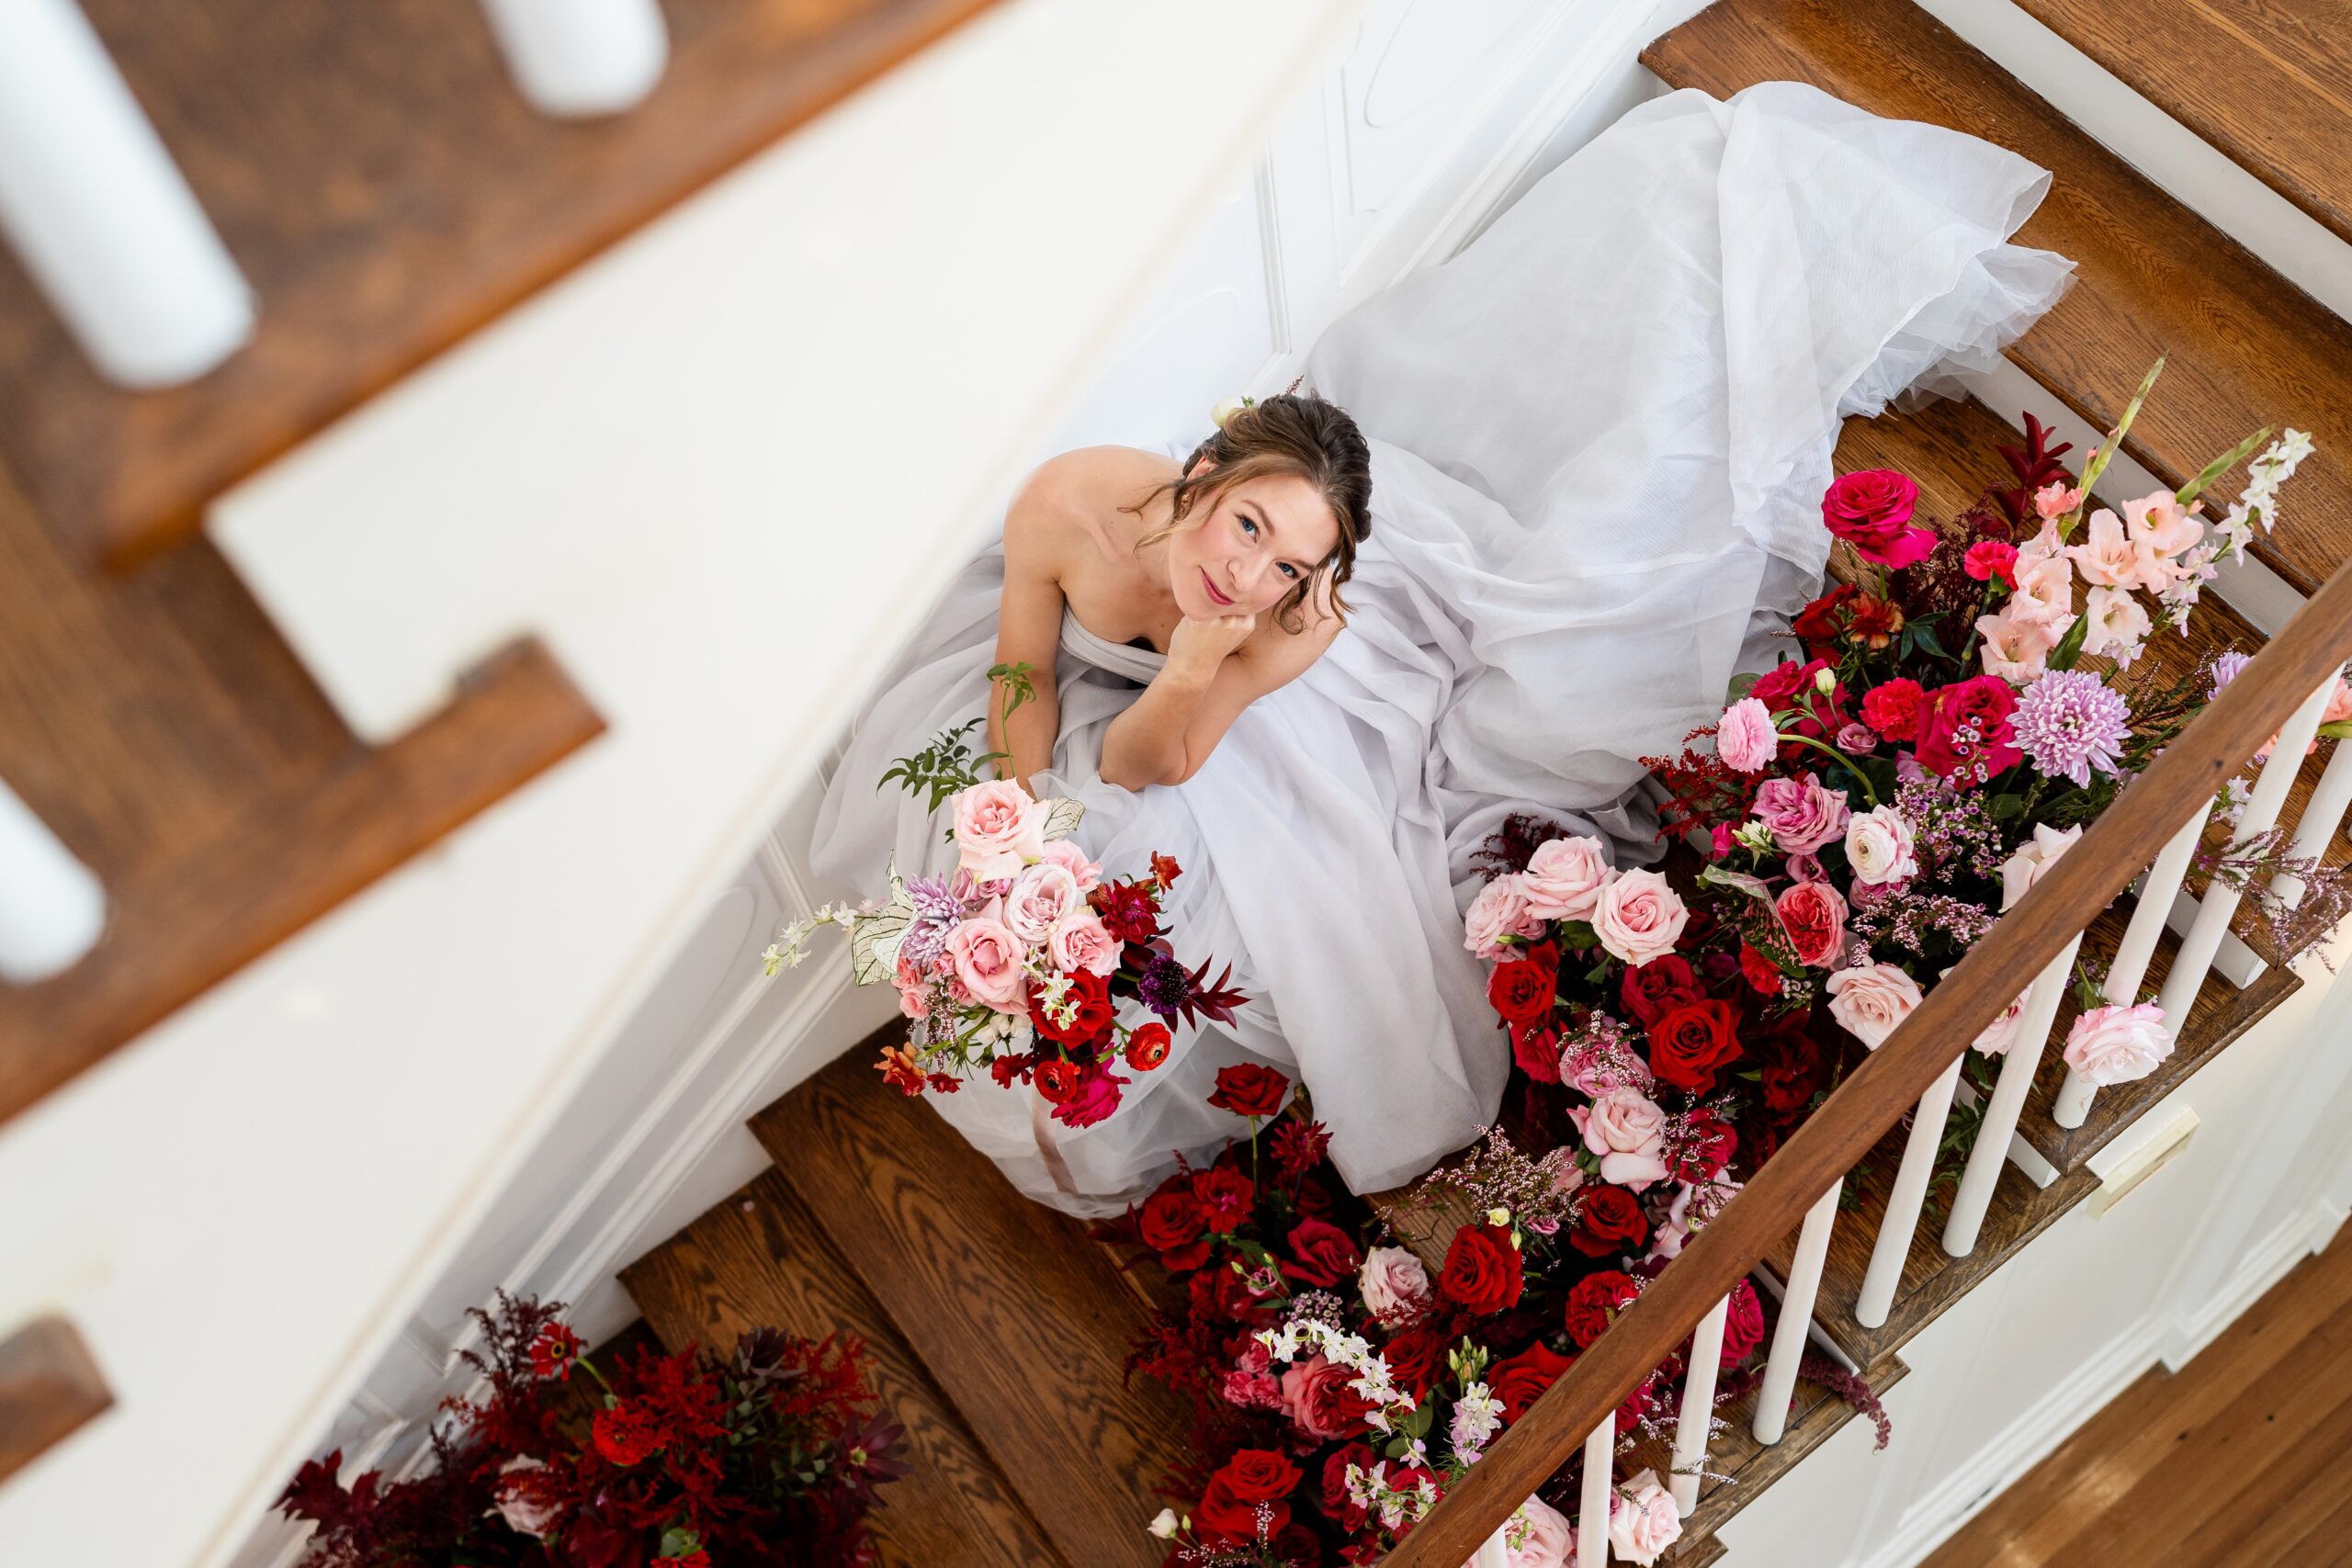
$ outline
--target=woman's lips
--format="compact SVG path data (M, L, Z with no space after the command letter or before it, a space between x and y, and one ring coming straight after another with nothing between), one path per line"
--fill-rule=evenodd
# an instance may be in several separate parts
M1201 574L1204 589L1214 604L1219 606L1228 606L1235 602L1231 597L1220 592L1204 568Z

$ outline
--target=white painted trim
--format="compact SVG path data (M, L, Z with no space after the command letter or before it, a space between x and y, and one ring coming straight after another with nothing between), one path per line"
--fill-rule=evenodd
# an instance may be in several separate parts
M2177 1371L2217 1338L2227 1327L2304 1259L2325 1249L2346 1217L2345 1210L2324 1195L2290 1215L2255 1245L2217 1293L2204 1302L2176 1311L2161 1348L2161 1359L2168 1369Z

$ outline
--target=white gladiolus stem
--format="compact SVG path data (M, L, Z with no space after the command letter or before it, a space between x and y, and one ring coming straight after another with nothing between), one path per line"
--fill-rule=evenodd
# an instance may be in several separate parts
M1806 1213L1785 1285L1751 1429L1756 1441L1768 1446L1778 1443L1783 1436L1800 1364L1806 1348L1811 1317L1835 1222L1841 1183L1834 1183Z
M1985 1105L1983 1122L1962 1174L1941 1241L1946 1253L1957 1258L1971 1254L2007 1158L2008 1148L2042 1055L2055 1015L2064 998L2082 937L2079 932L2035 979L1994 1089Z
M105 924L106 898L100 884L5 783L0 783L0 980L14 985L30 985L73 967L97 941Z
M1877 1327L1886 1322L1917 1226L1936 1158L1965 1057L1964 1052L1923 1092L1917 1110L1855 1308L1856 1322L1866 1327ZM2023 1038L2021 1032L2009 1049L2014 1052Z
M485 12L519 90L537 110L552 118L586 117L616 113L635 106L650 93L667 66L667 31L657 0L483 0Z
M1610 1556L1609 1523L1612 1503L1616 1413L1606 1414L1585 1442L1577 1560L1579 1568L1606 1568Z
M1679 1514L1686 1517L1695 1509L1707 1450L1715 1389L1729 1302L1728 1295L1713 1307L1695 1328L1675 1438L1669 1489Z
M251 291L98 37L72 0L11 0L0 6L0 225L40 288L103 376L128 388L159 388L192 379L213 368L250 337L254 319Z
M2132 1005L2200 839L2211 807L2187 821L2157 854L2143 882L2135 908L2105 982L2102 994L2109 1005ZM2072 1129L2083 1125L2098 1088L2069 1067L2052 1107L2052 1119L2059 1127Z

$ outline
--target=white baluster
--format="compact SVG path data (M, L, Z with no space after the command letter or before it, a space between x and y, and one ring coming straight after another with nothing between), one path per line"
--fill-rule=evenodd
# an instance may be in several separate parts
M0 223L30 274L101 374L124 386L151 389L193 379L212 368L249 338L254 319L251 291L94 30L71 0L10 0L0 6Z
M2334 674L2302 703L2281 728L2278 748L2262 766L2233 832L2233 841L2243 842L2270 829L2277 821L2332 693L2335 678ZM2217 877L2209 882L2196 919L2176 953L2158 998L2166 1026L2179 1033L2240 901L2240 894Z
M657 0L482 0L488 18L519 90L536 109L550 117L584 117L616 113L632 107L649 94L667 65L667 32Z
M1921 1094L1855 1308L1856 1322L1866 1327L1877 1327L1886 1321L1914 1238L1965 1056L1964 1052Z
M2007 1155L2008 1147L2045 1048L2054 1018L2064 994L2082 937L2079 931L2033 982L2015 1035L2003 1058L2000 1074L1985 1106L1982 1123L1961 1179L1941 1240L1945 1250L1954 1258L1972 1253Z
M1728 1296L1712 1307L1694 1331L1674 1443L1669 1489L1679 1515L1687 1517L1695 1507L1706 1457L1729 1300Z
M1811 1317L1836 1218L1841 1183L1835 1183L1806 1213L1788 1275L1751 1429L1756 1440L1770 1447L1783 1437L1802 1358L1806 1350Z
M0 982L30 985L71 967L96 942L104 926L106 901L100 884L5 783L0 783Z
M1485 1540L1465 1564L1464 1568L1509 1568L1508 1523Z
M2103 997L2109 1005L2132 1005L2200 839L2209 813L2202 809L2191 817L2156 855L2143 883L2136 906L2104 983ZM2098 1089L2069 1066L2053 1104L2052 1119L2059 1127L2070 1129L2082 1127Z
M1579 1568L1606 1568L1610 1556L1609 1523L1613 1496L1613 1473L1615 1441L1615 1412L1605 1416L1585 1442L1577 1560Z
M2343 822L2347 807L2352 807L2352 739L2337 739L2328 763L2301 817L2290 852L2294 857L2324 862ZM2290 908L2299 906L2305 887L2302 878L2290 874L2278 876L2271 886L2275 895Z

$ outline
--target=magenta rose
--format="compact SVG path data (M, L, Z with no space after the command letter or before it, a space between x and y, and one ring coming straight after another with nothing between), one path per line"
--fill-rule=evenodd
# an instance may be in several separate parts
M1833 963L1844 945L1847 900L1831 883L1824 882L1797 882L1780 893L1773 906L1801 963L1813 967L1826 967Z
M2022 760L2011 726L2018 697L2007 682L1993 675L1982 675L1939 688L1927 697L1920 715L1917 758L1921 766L1962 789L1981 784Z
M1729 1299L1725 1318L1721 1363L1724 1369L1736 1368L1763 1340L1765 1325L1759 1300L1751 1281L1743 1278L1735 1288Z
M1935 547L1935 534L1929 529L1910 526L1919 491L1912 479L1894 470L1871 469L1842 475L1829 487L1823 499L1824 523L1833 535L1852 544L1864 558L1893 568L1905 567L1923 559Z
M1116 1111L1121 1100L1121 1088L1132 1080L1102 1069L1090 1071L1080 1077L1073 1093L1053 1109L1052 1118L1074 1128L1085 1128L1105 1120Z
M1771 832L1776 844L1784 853L1812 852L1842 837L1850 812L1844 794L1826 788L1815 774L1807 773L1796 778L1781 777L1768 778L1758 787L1754 814Z

